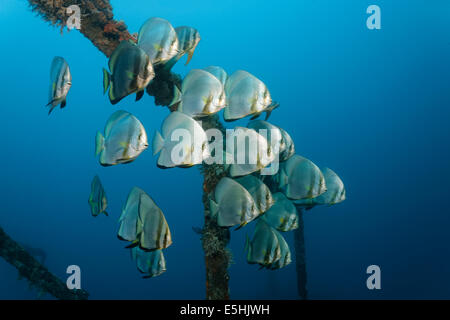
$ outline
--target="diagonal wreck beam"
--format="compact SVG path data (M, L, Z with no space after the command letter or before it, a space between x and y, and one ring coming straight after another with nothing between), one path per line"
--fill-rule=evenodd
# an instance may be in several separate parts
M123 21L117 21L113 19L112 7L108 0L28 0L30 6L33 12L37 13L44 20L55 26L61 27L61 31L65 27L68 20L71 15L67 13L67 8L73 5L77 5L81 11L81 27L80 32L86 37L102 52L103 52L108 58L122 40L127 40L132 38L127 29L127 27Z
M64 282L54 275L45 267L25 250L21 246L5 233L3 229L0 226L0 256L4 258L4 259L18 270L20 277L26 278L32 286L38 288L41 293L48 293L58 299L67 300L84 300L88 299L88 292L84 290L69 290Z

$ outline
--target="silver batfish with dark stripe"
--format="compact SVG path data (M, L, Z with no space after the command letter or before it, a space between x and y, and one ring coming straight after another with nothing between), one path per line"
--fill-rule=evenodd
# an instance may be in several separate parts
M260 213L263 213L270 209L274 203L270 189L259 179L256 176L248 175L235 179L235 181L242 185L252 196L258 209Z
M144 250L148 251L168 248L172 243L171 233L168 224L162 211L156 204L150 196L144 192L140 194L139 209L139 219L142 224L142 230L139 239L139 247Z
M107 205L107 201L106 194L103 187L98 175L96 175L93 179L91 183L91 191L88 202L90 206L92 215L95 217L102 213L108 216L108 214L106 211Z
M251 115L253 119L259 116L262 112L267 112L268 116L272 110L278 106L277 104L272 104L272 99L269 91L264 83L253 75L243 70L238 70L231 75L227 80L225 85L225 89L227 100L227 106L224 112L224 119L227 121L234 121L245 117Z
M47 105L50 109L48 114L50 114L56 106L60 105L61 110L66 106L66 97L71 87L72 83L72 78L69 66L68 65L64 58L58 56L53 59L50 72L50 80L49 97L49 101Z
M133 187L128 196L125 204L123 207L121 215L119 219L119 226L117 235L120 240L132 242L131 243L130 247L134 246L138 243L138 239L142 230L142 223L139 219L139 205L141 196L144 192L143 190L137 187Z
M279 241L274 229L270 226L263 220L259 219L255 228L254 234L251 240L247 237L245 249L247 252L247 262L250 264L258 264L262 266L268 266L273 264L281 258L281 250Z
M219 79L209 72L199 69L192 69L182 82L181 91L174 85L174 98L170 105L178 104L178 111L182 112L194 118L207 116L218 112L225 107L226 99L223 86Z
M214 194L210 196L209 200L211 216L216 219L219 226L224 227L230 227L238 225L240 227L244 226L251 221L258 217L260 213L253 197L241 184L232 179L224 176L219 182L214 190Z
M167 20L155 17L147 20L142 26L139 31L137 45L149 56L150 60L153 65L163 64L175 57L179 52L179 41L175 30Z
M150 251L164 249L172 244L171 232L163 213L150 196L138 187L134 187L129 194L121 215L119 222L118 239L131 242L126 248L131 248L139 246L139 248L145 251Z
M280 248L280 252L281 256L278 260L273 263L266 266L268 269L275 270L280 269L289 265L292 261L290 249L288 244L282 235L277 230L273 230L275 234L277 237Z
M105 125L104 134L98 132L96 136L96 144L95 153L99 157L99 161L102 166L112 166L112 165L129 163L133 161L148 147L147 136L146 132L141 122L133 115L123 110L119 110L112 114Z
M326 185L327 187L327 191L316 198L299 200L295 202L296 205L307 210L312 208L318 205L326 205L331 206L343 202L346 198L346 190L343 182L339 176L332 170L328 168L324 168L322 172L324 176Z
M327 191L327 189L324 176L318 167L310 160L298 155L294 155L286 161L281 163L278 175L279 181L279 186L284 194L290 199L298 200L315 198Z
M103 68L103 82L104 94L109 89L109 98L111 103L115 104L132 93L136 93L136 101L142 97L145 89L150 82L155 76L153 66L147 54L141 49L134 44L128 41L122 41L112 54L108 64L110 72Z
M298 228L298 217L297 210L293 203L281 192L276 192L278 193L273 194L274 204L262 217L269 225L278 230L284 232L290 231Z

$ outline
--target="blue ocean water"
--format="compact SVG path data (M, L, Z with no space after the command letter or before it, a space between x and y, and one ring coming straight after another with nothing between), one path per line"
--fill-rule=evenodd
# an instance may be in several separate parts
M450 107L450 2L443 0L370 0L320 1L293 0L267 1L145 0L125 1L112 0L115 18L126 22L130 31L135 33L147 18L157 16L167 19L175 26L189 25L199 29L202 39L189 66L178 63L174 71L184 75L192 68L220 65L229 72L244 68L262 79L281 107L272 113L271 122L286 129L296 143L296 151L321 166L329 166L341 176L347 188L347 200L338 206L313 209L304 215L309 298L314 299L450 299L450 220L448 207L449 181ZM205 265L199 237L190 227L203 224L202 178L197 168L162 170L156 167L156 158L147 150L132 164L102 168L94 156L94 138L112 112L120 108L132 112L142 121L149 134L153 134L168 113L166 108L156 107L148 95L136 103L132 95L113 107L102 93L102 68L107 65L106 57L76 30L62 34L29 11L27 1L0 0L0 32L2 41L0 81L1 103L0 132L2 149L0 177L0 224L14 239L47 251L47 268L65 280L67 265L79 265L82 273L82 287L90 292L90 299L203 299L205 295ZM122 242L116 238L117 220L130 189L136 185L148 192L163 210L171 227L174 243L166 252L168 272L159 277L143 281ZM246 263L243 250L247 229L232 232L231 247L235 260L230 269L230 294L233 299L297 299L295 263L277 272L263 271ZM56 54L65 57L71 68L73 82L64 111L57 109L48 117L46 108L50 63ZM0 299L34 299L38 292L29 289L25 280L18 280L16 270L0 258ZM91 217L87 202L91 179L96 173L100 176L108 196L110 216ZM373 3L381 7L382 30L368 30L366 8ZM368 290L366 268L373 263L381 267L381 290Z

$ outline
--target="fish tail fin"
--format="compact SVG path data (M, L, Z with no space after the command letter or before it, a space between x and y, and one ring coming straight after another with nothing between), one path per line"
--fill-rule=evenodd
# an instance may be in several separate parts
M175 85L174 88L174 95L173 99L169 105L170 106L171 106L181 101L181 96L182 94L179 88Z
M97 132L96 137L96 141L95 154L97 157L104 148L104 144L105 140L103 136L100 132Z
M103 94L105 94L108 89L109 88L111 79L110 76L109 72L104 68L103 69Z
M107 216L108 216L110 215L106 212L108 211L103 211L103 213Z
M195 49L195 48L192 50L188 51L188 57L186 62L185 65L186 66L189 64L193 56Z
M178 106L177 111L182 112L183 112L183 104L180 102Z
M153 139L152 146L153 151L153 155L155 155L160 152L164 145L164 140L160 133L157 131L156 131Z
M224 113L223 116L225 120L229 119L230 115L229 114L229 107L225 107L224 109Z
M285 170L281 170L279 177L279 187L281 188L287 184L288 182L288 177L284 171Z
M265 111L266 113L265 121L266 119L266 122L269 118L273 110L274 110L278 108L280 104L277 102L275 102L273 103L267 107Z
M228 173L230 176L234 178L235 177L242 175L242 171L240 170L239 170L238 166L234 165L229 164L231 165L229 165Z
M194 227L193 225L192 230L197 234L202 235L203 233L203 229L199 227Z
M53 106L50 106L50 108L48 114L49 115L50 115L55 107L56 106L51 105Z
M230 172L230 170L231 164L224 163L226 164L222 165L224 166L224 173L225 171L228 175Z
M250 246L250 240L248 234L246 234L245 244L244 251L245 252L247 252L249 250Z
M109 93L108 95L111 103L112 104L114 105L118 103L122 98L116 98L114 95L114 85L115 84L111 83Z
M210 213L212 218L214 219L216 218L218 214L219 208L218 204L213 200L210 198L209 197Z
M251 260L252 252L252 248L250 243L250 239L247 233L246 235L246 241L244 249L244 252L247 252L247 261L249 261Z
M144 93L144 90L141 90L137 92L136 95L136 100L134 101L138 101L143 97Z

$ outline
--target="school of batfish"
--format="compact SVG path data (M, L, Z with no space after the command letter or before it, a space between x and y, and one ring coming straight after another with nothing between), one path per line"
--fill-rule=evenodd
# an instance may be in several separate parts
M246 127L235 127L232 150L215 150L216 156L234 160L229 163L225 161L226 176L220 180L213 191L208 195L209 213L220 227L240 229L255 220L256 224L252 237L246 237L247 262L272 270L286 267L291 261L291 252L283 234L298 228L298 210L308 210L319 205L335 205L345 200L346 194L343 182L335 172L327 168L321 169L308 159L296 154L293 140L285 130L267 121L271 112L280 105L273 100L265 83L247 71L239 70L230 75L220 66L210 66L203 69L192 69L183 79L180 87L175 86L170 106L175 108L162 123L160 132L156 131L152 141L153 155L158 155L157 166L161 168L181 167L186 168L201 164L211 157L208 135L202 127L200 121L223 110L223 118L227 123L250 116L250 121ZM116 104L129 95L136 94L136 100L141 99L145 90L155 77L155 67L170 70L185 54L189 63L200 40L200 34L196 29L185 26L175 28L167 21L161 18L150 18L140 28L136 43L129 41L122 41L110 56L108 64L109 71L103 68L103 88L112 104ZM139 271L148 279L166 272L166 263L163 251L172 244L171 232L163 212L149 195L135 186L130 192L120 215L117 235L120 240L127 241L131 256ZM113 113L106 122L103 132L98 132L95 139L95 154L103 167L130 163L137 159L149 146L147 133L142 123L131 113L121 110ZM58 104L64 109L72 81L69 66L63 58L55 57L51 65L49 99L50 113ZM95 176L91 184L91 191L88 202L93 216L105 214L108 205L105 191L99 177ZM173 141L172 137L176 130L182 130L196 138ZM274 161L279 162L279 169L269 174L261 174L261 170L270 168ZM240 162L236 161L238 150L245 150ZM256 154L251 154L249 145L256 145ZM266 120L256 120L262 113L266 113ZM174 162L173 153L181 155Z

